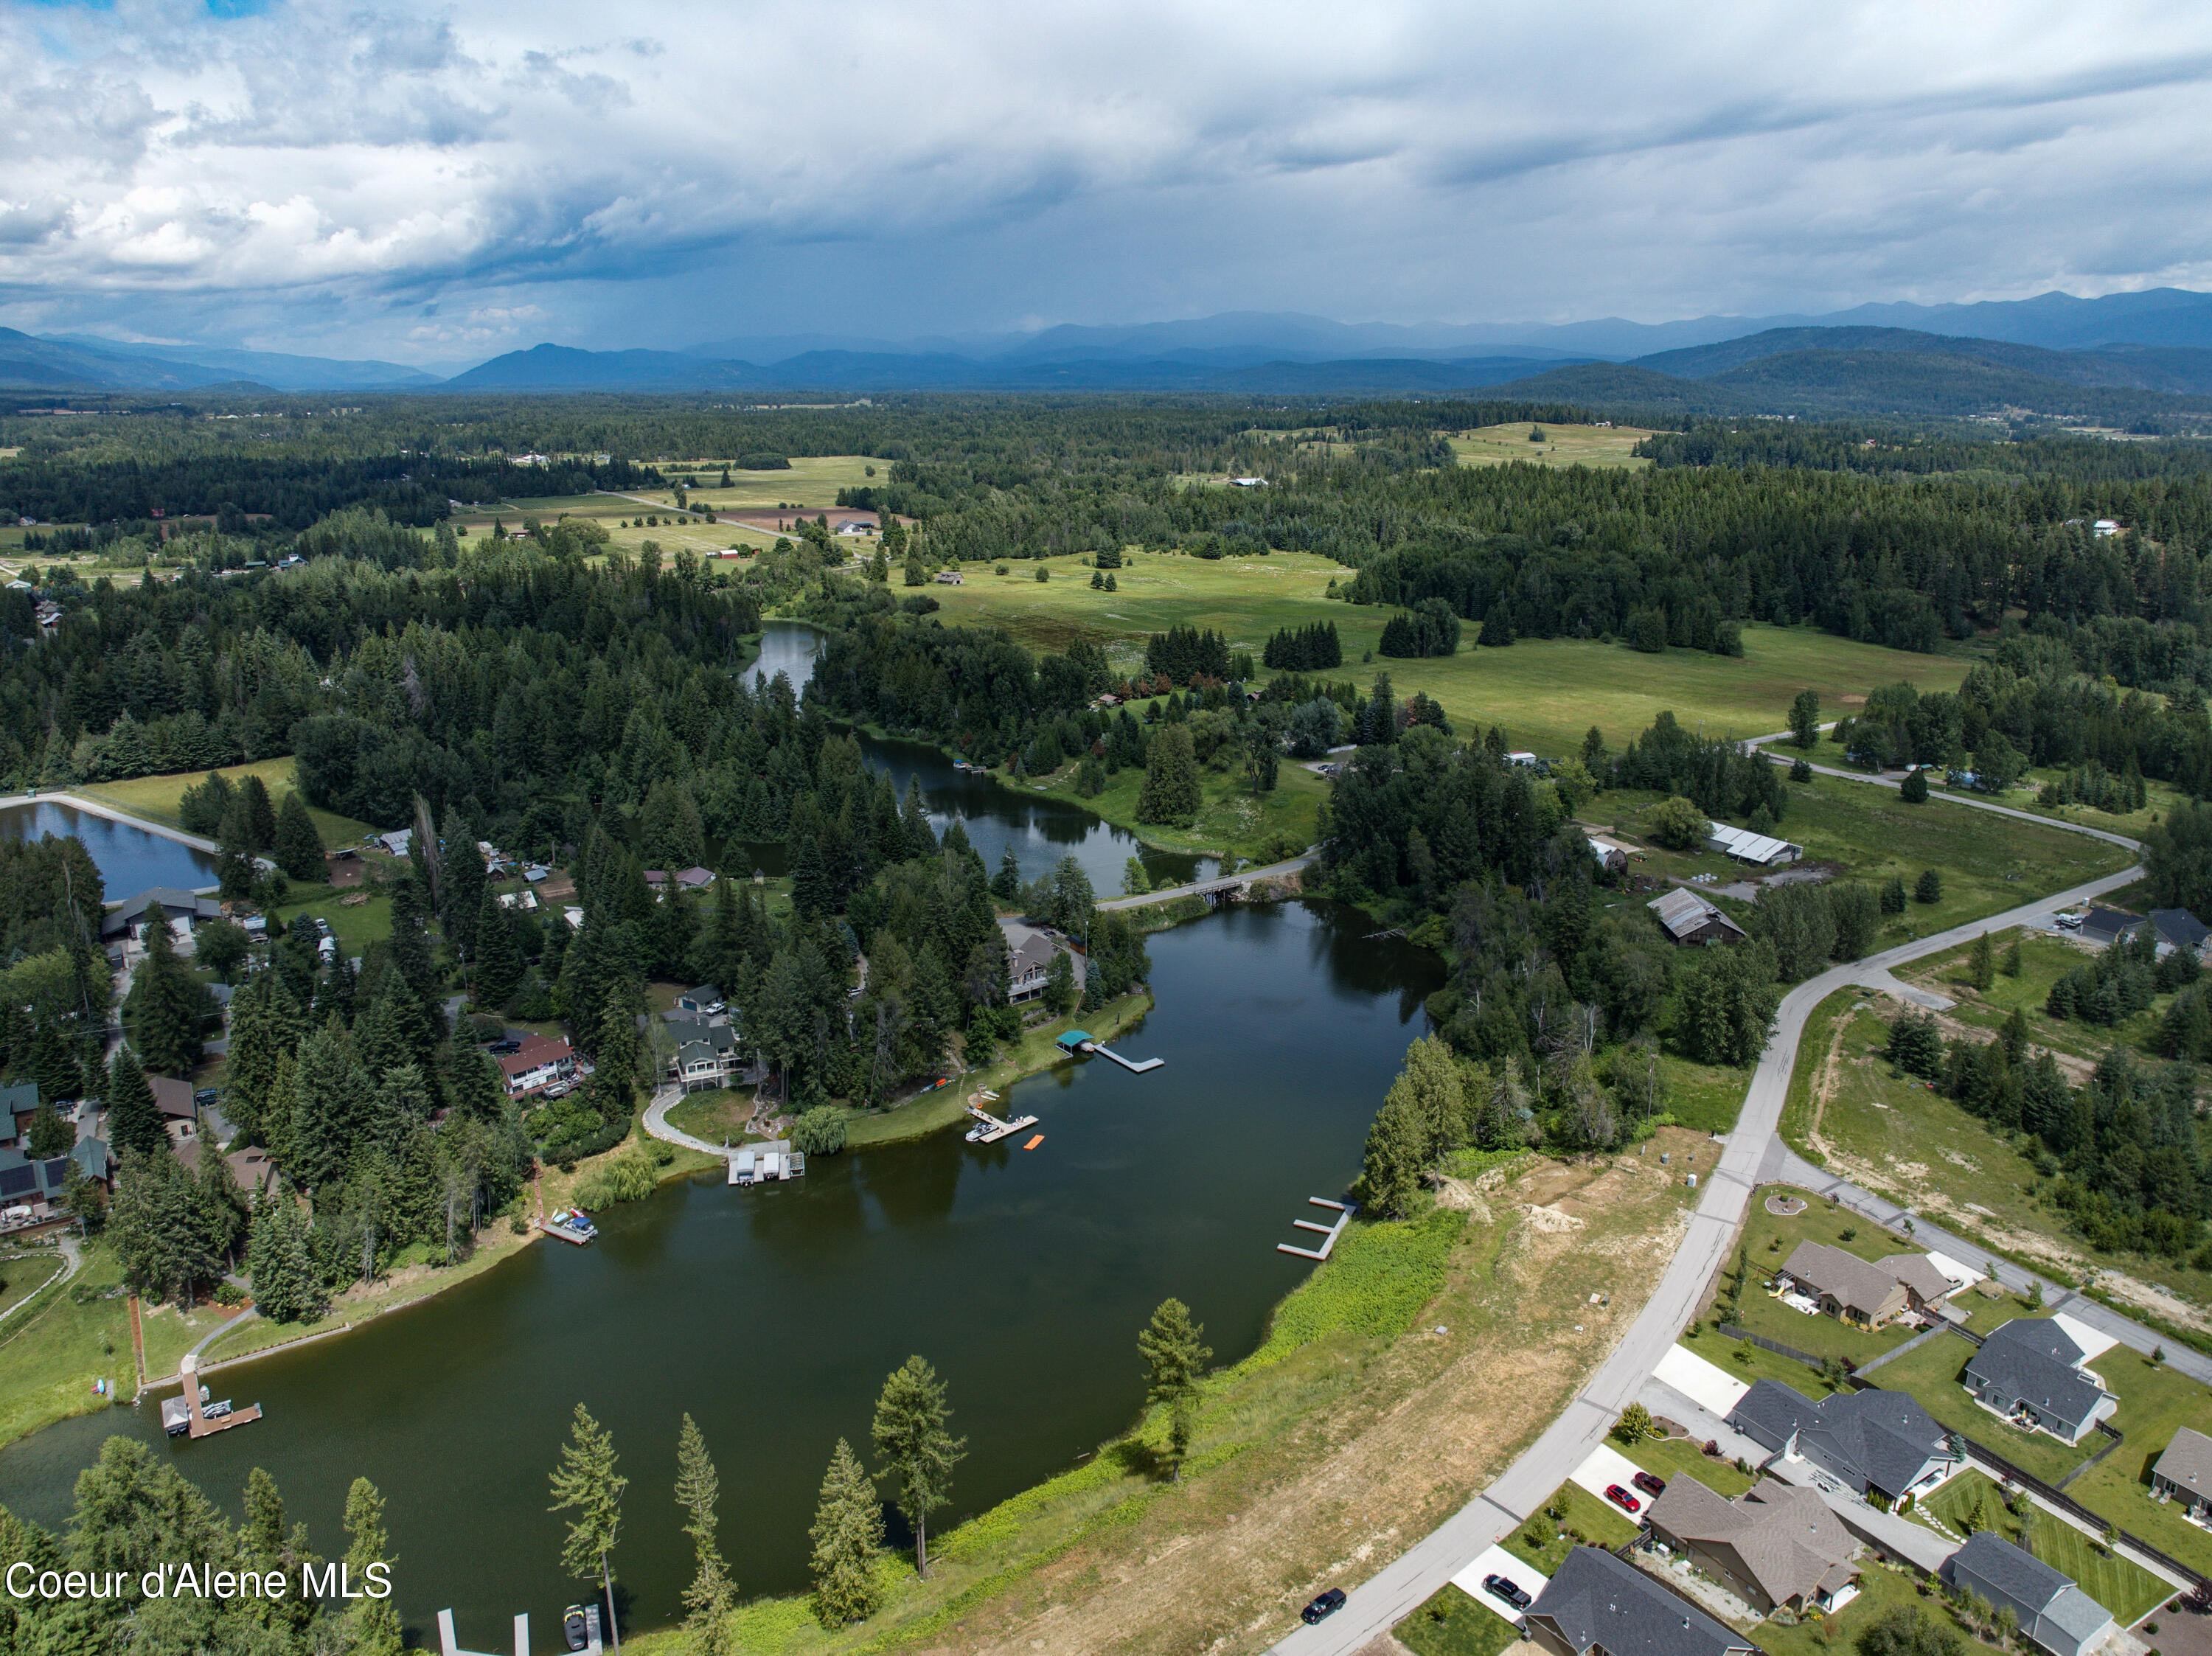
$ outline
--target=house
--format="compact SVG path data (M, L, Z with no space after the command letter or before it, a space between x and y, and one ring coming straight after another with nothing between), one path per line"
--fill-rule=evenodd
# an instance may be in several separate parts
M1760 1648L1678 1594L1651 1575L1601 1548L1580 1545L1570 1551L1525 1615L1528 1637L1553 1656L1756 1656Z
M1231 486L1246 488L1267 487L1267 479L1256 476L1237 476L1228 480Z
M2160 954L2179 949L2202 956L2207 937L2212 937L2212 931L2188 910L2177 908L2153 909L2148 918L2158 937Z
M1897 1254L1870 1263L1844 1251L1807 1240L1799 1244L1776 1276L1783 1293L1801 1293L1816 1302L1820 1312L1864 1328L1878 1328L1902 1313L1933 1314L1960 1287L1924 1253Z
M68 1186L70 1173L74 1162L70 1155L35 1160L21 1149L0 1149L0 1228L44 1220L53 1216Z
M1838 1392L1816 1404L1789 1386L1768 1379L1754 1382L1726 1417L1728 1425L1785 1459L1809 1459L1863 1495L1873 1492L1893 1503L1936 1488L1964 1464L1963 1453L1953 1453L1950 1435L1913 1398L1904 1393L1877 1389Z
M2212 1438L2191 1428L2180 1427L2151 1470L2154 1496L2162 1501L2181 1500L2187 1515L2201 1523L2212 1523Z
M36 1083L26 1082L0 1088L0 1148L19 1148L39 1106L39 1094Z
M934 577L934 580L939 584L957 585L964 584L963 573L957 569L939 571Z
M1707 900L1686 888L1678 887L1646 904L1675 944L1733 944L1746 940L1745 930Z
M1909 1298L1905 1287L1892 1272L1839 1249L1808 1240L1799 1243L1777 1276L1785 1292L1796 1290L1815 1301L1823 1313L1863 1328L1878 1329L1908 1308Z
M155 1107L165 1121L197 1122L200 1114L190 1082L149 1072L145 1077L153 1096Z
M1727 1586L1764 1615L1784 1607L1799 1615L1826 1615L1839 1610L1858 1593L1857 1544L1815 1489L1765 1482L1732 1502L1691 1477L1671 1478L1648 1515L1653 1535Z
M2114 1616L2065 1575L1989 1529L1976 1532L1940 1568L1944 1582L1976 1593L1997 1609L2011 1609L2021 1634L2051 1656L2087 1656L2118 1630Z
M229 1153L225 1158L237 1186L250 1201L267 1193L277 1186L280 1177L279 1170L264 1149L253 1145Z
M687 1092L727 1086L748 1067L735 1028L727 1022L695 1020L685 1015L681 1020L671 1019L679 1041L667 1069L670 1077Z
M1967 1360L1961 1378L1968 1391L1986 1408L2021 1427L2047 1432L2069 1445L2078 1442L2097 1421L2117 1410L2118 1399L2103 1388L2100 1377L2082 1367L2088 1354L2055 1318L2014 1318L1993 1331Z
M500 907L521 912L535 911L538 906L536 894L526 889L519 892L508 892L499 894L495 901Z
M1539 755L1530 750L1513 750L1504 755L1506 763L1516 767L1534 768L1540 766Z
M878 526L874 521L864 519L849 519L841 525L836 532L845 536L863 536L875 533Z
M2133 936L2147 924L2143 917L2093 904L2088 907L2079 930L2085 939L2107 946L2126 937Z
M1054 933L1003 918L999 922L1005 941L1008 961L1010 1004L1035 998L1045 990L1054 954L1066 954L1071 961L1076 985L1079 990L1085 980L1086 961L1083 954L1066 946Z
M2114 537L2121 531L2122 525L2116 520L2106 519L2098 519L2093 524L2093 534L2099 538Z
M534 1035L524 1040L518 1052L498 1059L510 1097L521 1097L535 1094L575 1074L577 1057L568 1040Z
M1803 857L1802 846L1768 835L1759 834L1717 822L1709 823L1705 842L1707 848L1723 853L1734 859L1759 866L1769 866L1793 864Z
M180 940L190 937L194 925L222 917L222 904L214 898L199 896L191 891L174 888L155 888L144 890L111 907L102 916L100 933L103 943L126 937L132 942L143 943L147 923L156 913L167 919L173 935Z
M1630 859L1629 847L1607 836L1589 833L1587 841L1595 859L1601 869L1609 872L1625 872Z
M726 1007L726 999L720 989L714 985L702 985L678 995L675 1002L676 1009L684 1012L710 1016L723 1011Z
M714 872L701 866L695 865L676 872L674 878L678 889L693 891L702 890L712 885L715 877Z

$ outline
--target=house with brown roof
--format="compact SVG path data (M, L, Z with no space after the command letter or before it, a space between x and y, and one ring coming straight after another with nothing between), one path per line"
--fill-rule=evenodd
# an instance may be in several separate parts
M521 1097L536 1093L574 1074L576 1057L568 1040L533 1035L524 1040L517 1052L498 1059L510 1097Z
M2160 1501L2180 1501L2189 1516L2200 1522L2212 1521L2212 1437L2186 1427L2179 1427L2152 1469L2152 1494Z
M1778 1274L1777 1282L1785 1294L1794 1290L1814 1301L1823 1313L1850 1324L1870 1329L1879 1328L1910 1307L1911 1299L1905 1285L1889 1270L1839 1249L1808 1240L1799 1243Z
M1784 1607L1798 1614L1826 1615L1844 1607L1858 1592L1857 1543L1815 1489L1765 1481L1733 1502L1689 1476L1671 1478L1648 1517L1654 1536L1765 1615Z

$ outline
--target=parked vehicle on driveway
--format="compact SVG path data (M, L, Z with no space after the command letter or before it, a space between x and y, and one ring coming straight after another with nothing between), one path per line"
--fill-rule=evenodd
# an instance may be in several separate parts
M1616 1483L1608 1486L1606 1491L1607 1497L1623 1510L1632 1514L1640 1512L1642 1501L1623 1487Z
M1639 1471L1633 1475L1632 1481L1636 1487L1656 1498L1663 1494L1667 1486L1665 1481L1645 1471Z
M1511 1579L1498 1574L1492 1574L1483 1578L1484 1589L1518 1610L1526 1611L1534 1602L1533 1597Z

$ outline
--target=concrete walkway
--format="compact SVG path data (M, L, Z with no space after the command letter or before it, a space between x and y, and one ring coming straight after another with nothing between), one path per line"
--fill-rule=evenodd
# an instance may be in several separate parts
M667 1112L685 1096L681 1089L672 1084L665 1084L656 1089L642 1118L645 1131L651 1136L668 1143L716 1156L724 1156L729 1152L727 1145L714 1145L672 1126L666 1120Z
M1225 880L1261 880L1302 871L1316 860L1317 847L1293 858L1261 867L1238 870L1235 873L1155 890L1152 892L1099 901L1095 906L1100 910L1124 910L1192 896Z

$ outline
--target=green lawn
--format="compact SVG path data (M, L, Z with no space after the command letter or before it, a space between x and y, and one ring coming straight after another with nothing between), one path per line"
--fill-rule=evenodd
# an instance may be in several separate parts
M1352 572L1318 555L1291 553L1206 561L1176 553L1126 552L1114 593L1089 588L1089 572L1074 558L1047 560L1053 579L1039 585L1032 561L1012 561L1001 577L988 564L967 565L963 585L931 589L946 621L1000 624L1032 647L1060 649L1079 637L1098 642L1124 670L1139 664L1146 635L1179 623L1212 628L1256 655L1276 628L1334 621L1345 647L1345 666L1334 674L1366 685L1376 670L1388 670L1401 696L1419 689L1440 702L1460 731L1501 725L1513 742L1553 755L1574 751L1594 724L1616 750L1668 709L1687 727L1747 737L1781 729L1792 697L1810 686L1832 713L1881 684L1907 679L1924 689L1954 689L1965 673L1965 658L1890 651L1800 628L1745 627L1743 658L1674 650L1656 657L1595 640L1525 640L1507 649L1477 649L1470 627L1460 652L1449 659L1363 661L1395 611L1385 606L1352 606L1325 597L1331 580L1348 585Z
M716 1089L688 1095L668 1111L666 1119L672 1127L712 1143L720 1143L726 1135L733 1143L742 1137L741 1125L752 1107L751 1094L732 1089Z
M2160 1604L2174 1591L2161 1580L2126 1558L2104 1551L2091 1537L2046 1511L2035 1512L2030 1548L2035 1556L2071 1578L2090 1596L2113 1613L2123 1627L2130 1626ZM1980 1471L1970 1469L1950 1479L1924 1503L1956 1534L1965 1534L1978 1502L1979 1527L1991 1529L2017 1545L2021 1537L2020 1521L2006 1510L2000 1487Z
M303 913L328 921L343 954L349 959L361 956L370 944L391 936L391 902L388 895L373 891L366 902L349 905L342 901L347 895L358 895L365 887L339 890L325 886L295 887L290 900L271 911L269 917L271 932L289 925L292 919Z
M1861 1558L1861 1594L1833 1617L1834 1633L1827 1633L1820 1618L1808 1618L1791 1627L1771 1619L1759 1623L1753 1633L1756 1644L1770 1656L1841 1656L1855 1649L1857 1636L1892 1608L1916 1605L1940 1619L1948 1620L1939 1602L1922 1597L1918 1580L1903 1566L1886 1566L1876 1562L1870 1549Z
M1613 1549L1634 1538L1640 1527L1636 1521L1571 1481L1563 1484L1546 1505L1501 1542L1504 1550L1549 1576L1555 1573L1569 1550L1586 1543ZM1564 1503L1564 1516L1555 1522L1547 1515L1552 1505Z
M1808 1205L1802 1214L1782 1217L1767 1212L1764 1191L1752 1203L1742 1243L1750 1270L1741 1301L1737 1325L1818 1356L1841 1356L1857 1365L1899 1348L1920 1331L1895 1321L1875 1331L1857 1328L1824 1314L1800 1313L1764 1287L1801 1241L1816 1241L1870 1261L1911 1249L1874 1224L1852 1214L1832 1212L1822 1198L1807 1192L1790 1192L1805 1198Z
M46 1285L64 1268L64 1262L58 1253L42 1251L0 1259L0 1315L4 1315ZM10 1327L10 1324L0 1324L0 1328Z
M1521 1638L1514 1625L1458 1587L1448 1583L1393 1629L1397 1641L1419 1656L1498 1656Z
M2081 1447L2070 1447L2046 1433L2025 1431L2007 1422L1975 1402L1959 1382L1959 1376L1972 1350L1966 1340L1948 1337L1932 1341L1884 1366L1872 1377L1885 1389L1911 1393L1939 1422L1991 1448L2029 1472L2057 1485L2102 1444L2095 1435Z
M84 1266L70 1285L6 1325L0 1333L0 1443L9 1442L58 1420L111 1406L93 1392L94 1380L106 1377L128 1400L137 1382L126 1299L104 1297L122 1283L120 1264L106 1241L95 1241L87 1252ZM216 1325L213 1313L204 1310L190 1324L172 1308L143 1319L149 1375L174 1374L181 1353Z
M2181 1425L2204 1431L2212 1411L2212 1392L2176 1372L2124 1346L2114 1346L2091 1364L2122 1401L2112 1423L2124 1434L2124 1446L2068 1488L2068 1493L2123 1527L2207 1574L2212 1574L2212 1534L2182 1518L2179 1507L2150 1499L2149 1470Z
M172 827L180 827L178 804L185 790L203 781L207 773L195 771L84 786L70 790L144 819ZM234 786L248 773L259 776L270 794L272 806L280 808L295 786L293 758L285 756L220 768ZM310 806L310 814L326 851L360 843L363 837L375 831L372 825Z
M1686 1331L1681 1343L1689 1350L1747 1385L1761 1379L1773 1379L1817 1401L1832 1390L1814 1369L1753 1344L1724 1337L1711 1327L1709 1319Z
M1622 1446L1617 1438L1608 1437L1607 1443L1638 1465L1668 1481L1679 1476L1689 1476L1721 1495L1731 1499L1748 1489L1757 1481L1754 1476L1739 1471L1732 1462L1723 1458L1705 1456L1699 1444L1688 1438L1647 1439L1632 1446Z

